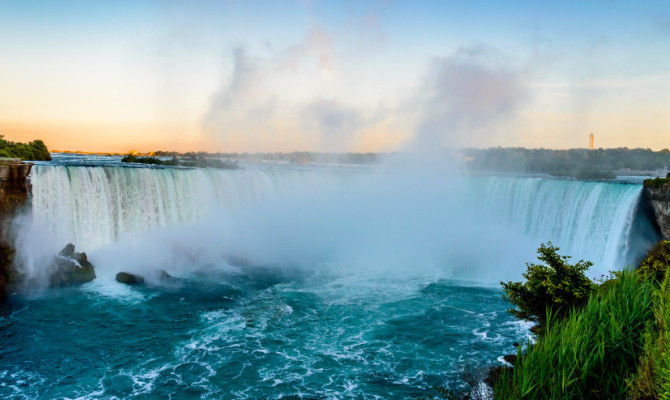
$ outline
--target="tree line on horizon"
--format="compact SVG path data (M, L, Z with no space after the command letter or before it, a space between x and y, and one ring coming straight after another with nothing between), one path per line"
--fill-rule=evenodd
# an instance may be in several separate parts
M51 160L51 156L46 146L43 141L38 139L27 143L14 142L6 140L3 135L0 135L0 157L14 158L18 158L25 161L47 161Z
M497 147L485 149L465 149L463 153L466 159L468 169L475 171L489 171L535 173L543 173L558 176L568 176L585 179L608 179L616 177L616 172L635 171L655 171L670 167L670 149L664 149L656 152L650 149L634 148L594 149L595 150L581 149L555 150L545 149L507 148Z

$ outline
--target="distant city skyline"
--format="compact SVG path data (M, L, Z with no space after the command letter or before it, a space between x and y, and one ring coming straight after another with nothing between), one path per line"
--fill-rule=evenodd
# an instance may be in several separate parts
M595 133L595 147L640 147L658 150L670 147L670 6L664 1L596 1L579 3L516 1L337 2L301 0L293 2L247 1L201 1L197 2L139 1L93 2L77 1L9 1L0 2L0 134L15 142L42 138L50 149L107 152L174 150L252 152L305 150L327 152L419 150L437 147L517 146L555 148L587 148L589 132Z

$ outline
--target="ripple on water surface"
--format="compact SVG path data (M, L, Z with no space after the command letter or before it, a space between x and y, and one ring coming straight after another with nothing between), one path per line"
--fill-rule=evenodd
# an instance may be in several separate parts
M101 399L228 398L240 399L279 398L330 399L414 398L430 394L430 388L445 382L456 382L465 363L492 364L500 355L513 350L512 343L528 338L528 326L518 323L504 311L508 307L496 289L467 286L450 280L425 283L425 279L363 278L320 276L313 274L280 274L268 281L267 271L258 279L248 271L243 275L229 275L213 280L194 277L178 288L102 288L94 285L49 292L37 298L11 298L11 310L1 318L0 398L16 399L89 398Z

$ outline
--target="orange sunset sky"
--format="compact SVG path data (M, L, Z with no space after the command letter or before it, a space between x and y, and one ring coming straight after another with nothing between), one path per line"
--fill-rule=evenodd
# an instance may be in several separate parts
M595 132L597 147L641 147L658 149L670 147L670 14L664 2L649 2L648 7L636 7L633 3L591 2L580 9L559 4L540 6L520 1L518 7L467 2L426 2L412 6L407 2L352 2L343 7L330 2L196 2L190 3L142 1L96 4L69 2L2 2L0 10L0 133L15 142L42 138L50 149L113 152L164 150L252 151L385 151L403 149L418 138L443 146L516 146L562 148L586 147L588 132Z

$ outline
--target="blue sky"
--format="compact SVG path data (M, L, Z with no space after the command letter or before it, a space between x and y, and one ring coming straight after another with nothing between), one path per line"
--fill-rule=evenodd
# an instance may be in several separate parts
M245 151L288 150L359 151L404 149L423 135L445 146L525 145L563 148L584 146L587 133L595 130L597 146L670 148L670 5L661 1L532 2L528 1L349 1L213 1L191 2L143 1L88 2L80 1L6 1L0 2L0 90L0 132L11 138L43 137L52 148L107 151L214 148Z

